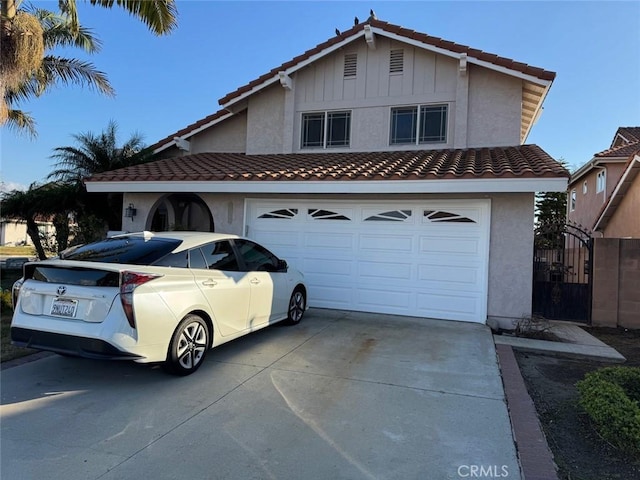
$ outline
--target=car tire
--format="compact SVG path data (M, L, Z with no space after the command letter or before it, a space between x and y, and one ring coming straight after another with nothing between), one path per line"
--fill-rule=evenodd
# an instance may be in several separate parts
M180 322L173 335L170 343L166 361L164 367L167 372L175 375L184 376L194 373L203 363L210 346L210 333L208 325L200 316L194 315L188 315Z
M297 324L301 321L305 311L306 307L306 297L304 292L302 288L296 288L293 292L290 299L288 309L288 315L286 320L286 324L293 325Z

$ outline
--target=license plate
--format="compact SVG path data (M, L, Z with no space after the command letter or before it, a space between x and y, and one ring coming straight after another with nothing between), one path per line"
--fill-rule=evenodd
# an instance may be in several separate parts
M77 307L78 301L71 299L57 297L53 301L50 312L50 315L55 316L69 318L74 318L76 314Z

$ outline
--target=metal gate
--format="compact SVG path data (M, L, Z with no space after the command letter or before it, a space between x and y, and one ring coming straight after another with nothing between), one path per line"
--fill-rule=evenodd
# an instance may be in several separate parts
M548 224L538 227L535 232L534 248L533 289L533 314L554 320L567 320L586 323L590 323L591 317L592 253L592 239L588 232L574 225L562 223L563 224Z

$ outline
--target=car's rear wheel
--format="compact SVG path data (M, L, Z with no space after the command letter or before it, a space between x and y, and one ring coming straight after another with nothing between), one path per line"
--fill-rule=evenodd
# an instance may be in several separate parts
M168 372L176 375L185 376L195 372L202 364L205 358L210 345L210 333L207 324L200 316L194 315L187 315L180 323L173 334L165 364L165 368Z
M293 292L289 303L288 312L288 316L286 322L288 324L296 324L300 322L304 314L306 306L306 299L304 291L300 288L296 288Z

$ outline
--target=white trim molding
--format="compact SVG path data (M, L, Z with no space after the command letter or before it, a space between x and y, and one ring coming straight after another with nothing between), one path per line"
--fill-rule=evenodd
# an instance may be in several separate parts
M126 192L130 193L157 192L250 193L338 194L349 193L399 194L408 193L500 193L549 192L566 192L568 179L559 177L547 178L479 179L400 180L362 181L357 180L341 181L315 180L295 181L271 181L267 180L255 181L145 181L138 182L134 181L123 182L109 181L102 182L90 181L85 185L88 192Z

